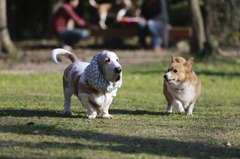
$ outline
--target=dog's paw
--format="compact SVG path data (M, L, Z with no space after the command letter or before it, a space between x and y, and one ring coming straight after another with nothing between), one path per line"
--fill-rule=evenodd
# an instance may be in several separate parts
M63 111L62 114L65 115L72 116L73 114L73 112L72 111L68 112L67 111Z
M181 107L180 107L177 109L178 113L178 114L183 115L186 113L185 109Z
M109 114L105 114L101 117L104 118L112 119L113 117L113 116Z
M185 111L181 111L177 113L180 115L184 115L185 113Z
M167 108L166 111L166 113L170 114L171 112L172 114L172 108Z
M189 116L192 115L192 112L187 112L186 116L187 115Z
M99 24L101 28L101 29L106 30L108 28L106 24L103 22L99 22Z
M95 114L90 114L92 115L86 114L82 116L83 118L90 119L96 118L97 115Z
M108 114L104 114L100 113L99 116L99 117L104 118L112 119L114 117L112 115Z
M86 118L91 119L96 118L96 115L88 115L88 117Z

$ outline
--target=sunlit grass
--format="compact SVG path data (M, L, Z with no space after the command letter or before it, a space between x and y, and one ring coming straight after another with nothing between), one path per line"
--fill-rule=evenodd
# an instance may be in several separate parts
M192 116L178 115L175 109L171 115L165 114L166 102L162 92L163 76L170 62L161 62L155 65L147 67L139 67L124 69L123 76L123 85L120 89L110 108L110 114L114 115L114 119L104 119L98 118L91 120L80 118L83 114L83 109L75 96L72 100L72 109L75 114L71 117L62 116L60 113L63 108L62 74L0 75L0 158L111 158L220 158L238 158L240 155L239 146L240 148L240 109L239 102L240 96L239 91L240 66L238 63L218 62L195 62L193 68L202 80L202 91L201 95L198 99ZM225 146L227 142L231 143L230 147Z

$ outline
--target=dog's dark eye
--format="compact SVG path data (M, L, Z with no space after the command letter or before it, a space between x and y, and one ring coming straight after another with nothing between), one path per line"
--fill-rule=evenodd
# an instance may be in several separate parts
M107 58L105 62L108 63L110 62L110 58Z
M119 59L116 59L117 62L119 62Z
M172 71L175 73L177 73L179 71L175 69L175 70Z

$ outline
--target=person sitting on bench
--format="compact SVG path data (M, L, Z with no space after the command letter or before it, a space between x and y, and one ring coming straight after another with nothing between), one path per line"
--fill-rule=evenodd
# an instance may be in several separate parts
M140 16L141 18L138 24L139 28L139 41L141 50L146 48L146 41L145 39L147 34L149 33L151 37L153 51L157 52L162 50L162 45L159 39L159 35L163 35L164 47L168 47L168 31L167 27L169 19L168 15L167 10L166 0L144 0L141 7L141 11Z

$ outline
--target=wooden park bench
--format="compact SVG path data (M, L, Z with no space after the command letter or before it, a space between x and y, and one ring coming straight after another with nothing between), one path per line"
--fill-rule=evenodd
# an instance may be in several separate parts
M104 30L91 30L91 36L95 38L96 42L99 37L106 38L123 37L123 38L128 37L133 37L138 35L138 31L137 27L123 27L119 28L111 28ZM181 27L173 26L175 27L171 27L167 30L169 31L169 35L168 37L165 33L165 38L163 35L163 41L167 40L167 43L164 43L164 47L167 48L169 44L169 41L175 42L182 39L190 39L192 36L192 28L187 26L188 27Z
M91 30L91 36L96 37L130 37L137 36L138 32L137 28L110 28L106 30ZM190 27L173 27L169 28L169 37L175 39L190 39L192 36L192 28Z

